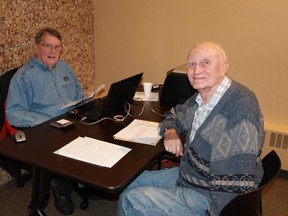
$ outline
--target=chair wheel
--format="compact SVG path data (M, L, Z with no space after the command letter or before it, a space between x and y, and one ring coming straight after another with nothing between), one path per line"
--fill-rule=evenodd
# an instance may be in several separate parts
M80 207L82 210L86 210L87 209L89 205L88 202L84 201L82 201L80 205Z

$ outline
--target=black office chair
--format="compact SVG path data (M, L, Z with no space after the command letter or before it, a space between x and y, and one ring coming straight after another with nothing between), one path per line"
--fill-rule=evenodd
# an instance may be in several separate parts
M4 105L6 100L7 95L10 82L11 79L19 68L15 68L6 72L0 76L0 128L1 130L4 124L5 114L5 109Z
M86 210L89 206L89 200L102 200L104 195L103 194L101 191L98 191L95 189L85 185L79 185L79 183L75 182L74 186L73 184L73 189L78 195L82 200L80 204L80 208L83 210Z
M220 216L232 216L230 215L237 216L262 216L262 191L276 179L279 174L281 170L281 163L280 159L275 151L272 151L264 157L262 161L264 170L264 175L262 180L259 186L256 190L238 195L227 204L221 211Z
M14 68L4 73L0 78L0 119L1 139L7 138L6 137L14 134L16 130L16 129L11 126L8 122L5 115L5 103L11 78L13 77L13 76L19 68ZM20 172L24 169L27 170L31 170L31 167L27 165L21 163L12 159L8 158L4 156L0 156L1 164L2 168L6 170L15 180L17 186L19 187L23 187L25 183L25 181L33 179L32 178L32 174L28 172L28 173L23 174Z

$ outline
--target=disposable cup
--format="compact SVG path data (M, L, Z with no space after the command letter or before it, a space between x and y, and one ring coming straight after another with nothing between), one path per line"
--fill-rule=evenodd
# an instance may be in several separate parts
M152 89L152 83L150 82L144 82L143 84L144 92L145 96L149 97Z

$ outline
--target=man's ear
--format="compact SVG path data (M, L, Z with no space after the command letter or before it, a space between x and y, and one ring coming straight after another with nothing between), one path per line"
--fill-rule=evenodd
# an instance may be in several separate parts
M223 75L224 76L227 72L229 67L229 63L226 61L224 62L223 62L221 71L221 75Z
M39 49L37 44L35 42L33 46L33 48L36 55L39 51L38 49Z

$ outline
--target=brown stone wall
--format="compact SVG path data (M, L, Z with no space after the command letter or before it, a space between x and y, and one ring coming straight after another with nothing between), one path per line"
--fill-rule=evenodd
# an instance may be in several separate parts
M4 0L0 0L0 75L13 68L21 66L34 55L33 46L35 33L41 28L49 26L56 28L62 33L63 49L61 56L62 59L66 60L74 71L81 84L84 89L91 89L94 84L95 79L94 62L94 12L92 0ZM0 167L0 186L12 178Z
M56 28L61 32L63 39L63 50L61 56L62 59L66 60L74 71L84 89L88 89L92 87L95 81L94 60L94 12L92 0L29 0L1 0L0 7L0 75L8 70L21 65L31 58L34 53L33 49L34 35L41 28L49 26Z

